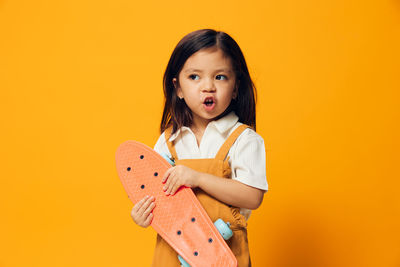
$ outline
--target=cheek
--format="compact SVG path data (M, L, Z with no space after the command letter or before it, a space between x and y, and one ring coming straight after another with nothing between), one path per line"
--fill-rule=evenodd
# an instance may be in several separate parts
M184 98L186 103L189 104L197 100L198 98L198 97L195 92L195 90L190 90L190 88L184 88L181 92L182 97Z
M188 91L188 87L187 83L184 82L186 81L181 81L178 90L177 88L177 93L179 97L183 97L187 96L189 89Z
M233 98L235 94L235 90L234 85L230 85L225 88L223 97L228 101L229 101Z

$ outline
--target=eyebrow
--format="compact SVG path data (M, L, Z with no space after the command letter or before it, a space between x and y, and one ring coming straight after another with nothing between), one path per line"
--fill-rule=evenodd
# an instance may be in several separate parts
M186 70L185 73L192 72L202 72L202 70L198 69L190 68ZM215 70L215 72L233 72L229 69L224 68L220 69Z

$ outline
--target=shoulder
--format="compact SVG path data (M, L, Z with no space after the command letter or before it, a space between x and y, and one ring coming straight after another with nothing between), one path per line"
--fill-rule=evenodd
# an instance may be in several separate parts
M259 160L263 161L265 158L265 145L264 140L261 135L260 135L250 127L244 129L242 133L238 136L236 140L231 147L229 152L229 156L234 160L240 159L244 158L258 161ZM234 127L233 131L243 124L238 122Z
M165 130L158 138L156 142L156 145L164 142L165 144Z
M159 153L168 151L168 149L165 138L165 132L163 132L159 137L154 146L154 150L158 152Z
M265 145L264 140L261 135L260 135L255 131L252 128L248 127L240 134L232 146L229 153L233 160L244 158L259 161L259 160L263 161L265 158ZM241 124L234 127L236 128L243 124L239 123Z
M260 135L254 130L250 127L248 127L240 134L236 141L236 144L241 144L256 143L264 145L264 140L261 135ZM241 123L236 123L238 124L235 128L239 127L240 125L244 125Z

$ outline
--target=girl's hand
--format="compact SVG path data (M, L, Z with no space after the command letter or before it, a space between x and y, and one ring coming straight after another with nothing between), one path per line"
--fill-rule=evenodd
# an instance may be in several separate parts
M182 186L191 187L198 187L199 172L192 169L183 165L178 165L173 167L172 167L165 172L162 182L165 183L163 188L167 196L168 195L174 195L177 190Z
M152 220L153 216L153 214L151 213L155 206L154 199L156 198L152 197L146 196L137 203L134 206L131 212L131 215L135 223L140 226L145 228L149 226Z

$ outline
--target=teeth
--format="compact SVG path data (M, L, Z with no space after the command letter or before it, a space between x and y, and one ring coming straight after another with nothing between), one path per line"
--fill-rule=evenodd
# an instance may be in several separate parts
M214 101L213 98L208 98L204 100L204 104L207 106L209 106L213 105Z

